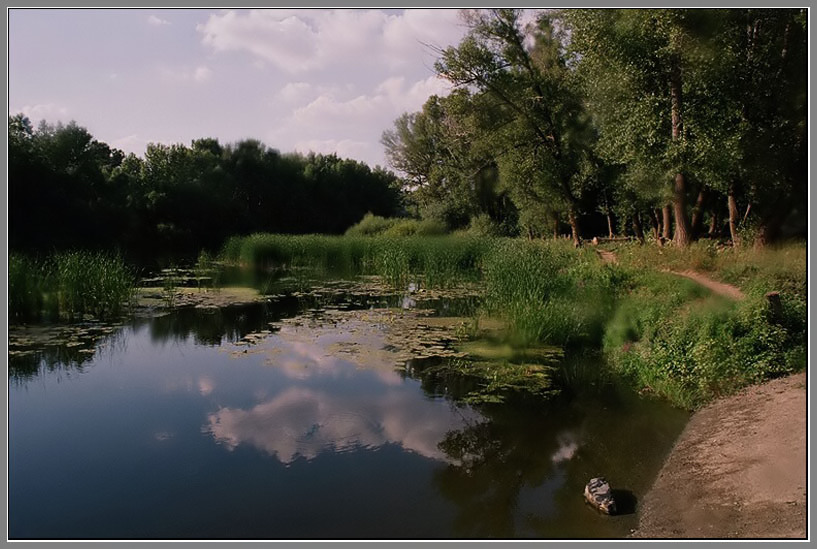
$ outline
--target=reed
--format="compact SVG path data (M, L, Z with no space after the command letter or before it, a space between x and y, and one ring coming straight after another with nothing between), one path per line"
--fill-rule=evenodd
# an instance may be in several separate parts
M396 288L405 289L411 281L431 287L448 287L464 281L478 278L481 271L482 258L491 246L489 240L455 236L346 236L255 234L231 239L223 247L222 258L228 263L269 270L301 268L309 268L317 272L334 276L380 275Z
M44 259L30 258L13 252L9 257L9 305L11 318L17 321L24 321L45 319L52 320L75 320L87 314L99 319L111 318L120 315L131 300L135 284L134 273L119 256L93 252L72 251L56 253Z

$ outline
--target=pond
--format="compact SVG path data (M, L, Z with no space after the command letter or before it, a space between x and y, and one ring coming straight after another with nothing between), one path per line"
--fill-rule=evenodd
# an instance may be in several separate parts
M551 399L523 395L498 403L470 403L460 397L474 387L472 380L436 370L435 365L463 356L444 337L421 354L395 331L410 329L433 333L440 317L461 318L473 310L473 300L456 292L417 301L411 296L358 292L330 284L331 291L283 292L264 302L218 308L189 308L158 316L135 318L115 328L86 323L77 334L36 347L30 332L47 328L13 328L11 336L35 346L25 352L9 351L9 538L79 539L269 539L622 538L637 524L637 503L649 487L689 415L659 401L642 398L610 378L594 374L603 368L594 354L570 359L569 371L583 373ZM622 503L623 514L606 517L584 504L583 485L598 474L608 477Z

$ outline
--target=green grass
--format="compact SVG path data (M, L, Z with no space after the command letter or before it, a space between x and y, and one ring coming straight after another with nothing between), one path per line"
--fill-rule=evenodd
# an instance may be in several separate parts
M222 257L225 262L256 268L290 270L298 268L307 268L333 276L380 275L396 288L405 289L411 281L430 287L448 287L479 277L483 257L490 247L491 240L452 236L409 236L405 237L375 236L343 236L255 234L231 239L224 246Z
M421 220L408 218L386 218L367 213L362 220L348 229L344 235L349 236L385 236L392 237L415 236L440 236L446 233L446 226L441 222L430 219Z
M531 241L504 239L498 241L484 261L484 276L486 287L486 307L489 313L497 315L508 321L515 345L529 345L540 342L569 347L584 345L599 346L604 320L611 312L622 274L616 267L600 263L592 251L587 249L575 250L568 241Z
M120 257L101 253L75 251L56 253L44 259L31 258L17 253L9 254L9 316L13 321L52 320L75 320L89 314L98 319L112 318L121 314L132 298L135 281L134 273Z
M629 273L630 283L624 290L605 329L603 347L614 369L630 378L636 385L686 408L696 408L714 398L735 392L741 387L804 369L807 358L805 245L800 244L765 250L718 248L702 242L687 249L621 246L616 251L623 270ZM734 301L713 294L695 283L661 271L693 268L717 280L736 285L747 295L743 301ZM782 318L773 318L765 294L779 290L783 307Z

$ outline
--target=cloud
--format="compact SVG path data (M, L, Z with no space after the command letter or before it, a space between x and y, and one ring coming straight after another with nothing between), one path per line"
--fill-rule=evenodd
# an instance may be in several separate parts
M349 96L344 90L334 89L321 93L311 86L293 85L279 93L293 99L299 95L309 102L294 109L280 122L273 137L295 139L296 150L307 152L336 153L342 157L358 159L372 165L385 165L382 147L379 142L382 132L391 126L394 120L403 113L419 110L431 94L446 95L450 92L450 87L444 80L431 76L413 82L402 76L394 76L377 83L369 93Z
M160 69L162 76L167 80L179 82L191 82L202 83L208 81L212 77L213 72L208 66L201 65L193 69L188 67L180 68L172 68L164 67Z
M148 23L153 26L162 26L169 25L172 24L168 21L160 18L154 15L150 15L147 20Z
M298 81L300 82L291 82L287 84L280 90L276 96L276 98L288 103L293 103L301 101L315 92L315 89L312 84Z
M451 86L434 74L433 65L437 55L429 45L442 48L459 42L466 30L458 19L457 10L415 10L389 11L366 9L305 10L292 9L247 10L227 10L212 14L197 28L204 46L216 54L231 53L239 60L244 56L247 64L279 81L279 90L267 102L267 129L263 137L274 147L290 151L294 142L297 150L333 153L375 165L386 165L380 137L402 113L419 110L430 95L448 95Z
M211 15L206 22L196 27L203 36L202 41L216 52L243 51L266 60L282 70L293 74L333 68L339 63L349 64L349 60L356 60L359 71L364 72L379 66L396 67L431 55L428 44L443 46L458 42L465 30L458 22L456 10L406 10L400 15L389 15L380 10L357 10L347 9L325 10L254 10L246 12L228 11Z
M65 120L69 113L66 107L52 103L42 103L44 104L26 105L17 111L22 113L26 116L34 123L45 120L50 122L60 120Z
M198 82L202 82L210 79L212 75L212 70L205 66L198 66L193 73L193 80Z
M408 392L390 390L352 402L346 397L304 388L293 387L265 402L248 409L223 407L208 416L208 421L203 430L213 436L215 440L232 450L242 444L247 444L274 456L282 463L288 464L300 457L309 460L326 451L342 451L357 448L376 448L388 443L395 443L407 450L429 458L446 461L450 459L439 449L438 444L449 431L459 429L480 417L474 412L462 411L462 415L451 414L448 406L426 402L420 407L415 394Z
M197 26L197 30L204 35L203 42L213 48L215 52L238 51L247 51L293 73L311 69L316 65L316 36L307 19L288 15L288 10L252 10L246 15L238 15L234 10L221 14L212 14L206 23Z

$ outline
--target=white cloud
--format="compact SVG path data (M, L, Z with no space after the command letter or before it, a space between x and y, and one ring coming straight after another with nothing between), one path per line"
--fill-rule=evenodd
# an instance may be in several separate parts
M212 75L212 70L205 66L198 66L193 73L193 79L198 82L202 82L208 80Z
M154 15L150 15L147 20L150 25L155 26L162 26L169 25L172 24L168 21L160 18Z
M197 26L197 30L204 35L203 42L213 48L216 52L235 51L248 51L290 72L298 72L314 68L316 61L316 36L306 19L289 15L289 10L252 10L246 15L239 15L233 11L211 15L206 23Z
M306 98L313 97L316 92L316 88L312 84L305 82L291 82L287 84L277 93L276 98L287 103L292 103L303 102Z
M242 444L247 444L274 456L282 463L289 464L299 457L309 460L326 451L350 450L358 447L375 448L388 443L397 443L405 449L429 458L448 461L448 457L438 448L438 444L449 431L462 428L479 417L476 413L464 409L460 416L451 414L447 406L428 404L419 407L414 395L401 391L389 391L350 403L347 398L303 388L293 387L265 402L248 409L224 407L209 415L204 431L231 450Z
M45 120L49 122L55 122L59 120L65 120L69 113L66 107L52 103L42 103L44 104L26 105L15 112L21 112L31 120L35 124L41 120Z
M312 99L317 90L314 86L289 85L280 92L280 96L294 97L299 94L309 102L292 110L290 115L279 121L274 137L295 139L295 149L302 152L338 153L338 156L358 159L371 165L385 165L382 147L379 142L382 132L391 127L393 121L403 113L419 110L430 95L447 95L451 88L446 82L434 76L411 82L402 76L392 76L378 83L369 94L350 95L342 90L335 89L321 93Z
M426 44L445 46L457 42L465 31L458 22L456 10L407 10L399 15L388 15L380 10L274 10L252 10L240 13L232 11L211 15L205 23L198 25L197 29L203 36L203 41L217 52L245 51L272 63L280 69L293 74L319 70L329 70L341 63L350 68L349 59L358 66L354 70L362 73L381 67L393 67L430 57L431 53Z
M380 137L402 113L419 110L430 95L447 95L451 87L433 73L433 64L437 55L429 45L442 48L458 43L466 31L458 19L457 10L406 10L395 13L369 9L301 10L225 10L213 14L197 27L204 46L217 54L229 52L246 56L246 63L258 71L278 79L280 88L268 101L266 138L273 138L269 145L284 150L310 150L347 156L371 164L385 165ZM281 73L295 75L292 79L280 80Z

